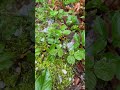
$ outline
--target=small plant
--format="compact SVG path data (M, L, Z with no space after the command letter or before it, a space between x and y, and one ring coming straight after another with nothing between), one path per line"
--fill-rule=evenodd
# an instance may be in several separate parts
M120 60L120 55L118 51L116 49L120 48L119 40L120 36L119 25L120 21L120 12L118 11L113 11L109 10L109 8L102 3L101 0L95 1L92 0L87 3L87 7L88 11L90 8L95 8L100 12L96 12L94 13L99 13L96 17L95 15L95 20L93 21L93 25L92 29L94 30L92 34L94 35L94 37L92 43L88 46L86 48L86 54L87 52L86 61L86 89L89 90L93 90L97 88L98 88L97 85L101 87L101 89L105 89L109 83L107 82L111 82L116 79L117 80L119 81L120 79L119 77L120 73L120 66L119 68ZM110 85L113 90L119 90L119 84L120 86L119 82L118 84L115 85L115 84ZM105 11L103 10L107 9L110 11ZM87 36L90 32L87 32ZM106 14L107 12L107 16ZM90 31L92 31L91 29ZM105 12L102 12L103 11ZM101 15L103 16L100 16Z
M36 68L36 83L39 78L41 78L42 80L41 74L38 73L47 68L52 78L52 88L49 88L49 90L53 89L54 90L63 90L71 83L73 76L73 72L71 72L74 65L79 61L84 61L85 59L85 48L84 50L85 44L85 32L84 28L81 28L82 25L84 25L83 18L84 20L84 14L81 15L81 17L77 17L77 15L74 9L75 8L66 10L68 9L66 8L67 4L69 8L72 8L68 5L71 4L74 8L73 4L74 5L73 3L77 3L78 2L73 0L61 1L54 1L54 0L50 2L44 1L45 2L39 1L37 1L36 4L37 5L35 9L36 9L36 17L35 37L36 39L35 44L35 48ZM39 87L40 86L36 86L37 89L36 90L41 90L43 89L38 89ZM45 87L47 85L46 83ZM79 20L81 19L82 21ZM64 77L64 81L63 79Z

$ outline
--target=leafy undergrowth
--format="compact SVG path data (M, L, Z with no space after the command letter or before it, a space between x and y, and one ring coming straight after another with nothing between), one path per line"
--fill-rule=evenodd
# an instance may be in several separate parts
M34 41L34 34L32 34L34 31L33 26L34 28L34 23L32 19L31 18L31 14L27 15L29 16L24 15L26 16L19 14L21 13L20 11L23 6L26 6L25 5L23 0L21 3L17 4L15 0L6 1L8 0L1 0L0 7L0 90L33 90L34 88L34 53L33 49ZM21 4L22 2L23 4L21 7L21 8L18 9L14 6L21 5ZM10 9L15 8L16 8L16 11L12 10ZM28 4L29 6L29 3Z
M86 24L86 64L86 89L89 90L120 90L120 7L119 9L120 3L119 5L120 1L119 0L113 1L115 0L99 0L93 1L95 0L89 0L86 5L86 9L87 13L86 18L87 23Z
M77 89L82 90L85 88L84 84L84 78L85 50L85 33L84 18L85 20L84 14L85 16L84 7L84 0L69 0L65 1L53 0L36 0L35 13L35 41L35 69L35 79L36 77L35 88L37 90L71 90L76 88Z

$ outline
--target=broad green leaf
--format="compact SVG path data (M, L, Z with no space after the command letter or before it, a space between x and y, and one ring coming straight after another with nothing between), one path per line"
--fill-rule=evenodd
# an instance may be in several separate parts
M49 38L47 39L49 44L54 44L54 39L53 38Z
M69 53L70 55L74 55L74 50L70 50Z
M99 17L97 17L94 23L95 23L94 27L94 31L95 29L96 33L98 33L102 36L100 37L104 37L106 39L108 35L107 34L106 25L105 27L105 22Z
M105 81L109 81L110 80L114 77L115 73L115 64L106 62L105 60L101 60L96 62L94 67L94 71L97 77Z
M63 2L67 5L68 4L77 2L77 0L66 0Z
M89 69L93 68L94 64L94 59L91 57L86 56L85 59L86 57L85 61L86 63L85 64L85 68L86 70Z
M45 70L44 70L40 76L36 79L35 84L35 90L51 90L52 88L52 79L50 73L48 69L47 69Z
M50 55L54 55L54 57L57 53L57 49L55 49L55 45L56 46L54 43L53 45L51 45L48 51Z
M71 55L67 57L67 62L70 64L74 64L75 63L75 59L74 56Z
M112 33L113 45L117 47L120 47L120 13L118 12L116 12L114 16L112 18Z
M115 72L117 79L119 79L120 81L120 56L114 54L109 52L110 53L106 53L101 57L107 58L108 61L114 64L115 64L116 70L115 68Z
M55 56L51 55L49 55L47 59L52 62L54 62L55 58Z
M69 25L73 24L77 24L78 22L78 21L77 17L73 15L69 15L67 19L67 22L65 22Z
M91 54L94 55L98 54L100 51L104 50L105 46L106 48L107 43L104 39L100 38L96 40L96 41L93 43L94 44L87 48L87 51L91 51Z
M81 50L76 51L74 54L75 59L80 60L85 59L85 50L83 49L79 49Z
M60 30L64 30L68 28L67 27L66 25L62 25L60 28Z
M72 32L69 30L65 30L64 29L63 34L68 35Z
M52 49L48 52L52 55L56 55L57 51L57 49Z
M35 50L35 56L39 55L41 50L38 46Z
M63 56L63 51L61 47L59 50L58 48L58 56L61 57Z
M80 43L80 37L76 32L73 37L75 41L74 46L75 49L79 47Z
M80 37L76 32L73 37L75 41L80 43Z

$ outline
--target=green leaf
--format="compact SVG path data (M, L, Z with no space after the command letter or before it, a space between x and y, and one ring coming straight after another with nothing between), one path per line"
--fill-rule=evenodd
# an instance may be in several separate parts
M74 55L74 50L70 50L69 53L70 55Z
M94 64L94 61L92 57L90 57L86 56L85 63L86 61L85 65L85 69L89 69L93 68Z
M59 50L58 48L58 56L61 57L63 56L63 51L61 47Z
M75 41L74 46L75 49L79 47L80 43L80 38L78 34L76 32L73 37Z
M86 76L85 80L86 84L85 85L87 90L94 90L94 89L96 85L96 77L92 71L86 70L88 71L85 71Z
M85 46L85 30L84 30L81 35L82 35L82 45Z
M102 11L107 11L108 9L109 8L105 5L103 3L101 0L95 0L97 1L93 0L89 0L91 1L87 2L86 7L86 9L89 9L96 8Z
M55 56L57 52L57 49L51 49L49 52L50 54Z
M62 25L60 28L60 30L64 30L68 28L67 27L66 25Z
M63 34L68 35L72 32L69 30L65 30L64 29Z
M55 58L55 56L51 55L49 55L47 59L52 62L54 62Z
M52 79L48 69L46 70L44 70L40 76L36 79L35 84L35 90L51 90L52 88Z
M80 43L80 38L78 34L76 32L73 37L76 42Z
M120 47L120 13L118 12L116 12L114 16L112 18L112 33L113 45L117 47Z
M68 4L77 2L77 0L67 0L63 2L67 5Z
M95 55L99 53L101 51L105 49L103 48L105 48L107 44L106 40L105 40L101 38L97 39L93 44L92 46L91 44L90 48L89 46L86 51L90 51L91 54Z
M80 60L85 59L85 50L83 49L79 49L81 50L76 51L74 54L75 59Z
M67 62L70 64L74 64L75 63L75 59L73 55L72 57L71 55L67 57Z
M6 53L8 52L1 54L0 57L0 70L7 69L13 64L12 58L13 59L14 58L14 54L12 53L8 53L10 52Z
M56 44L55 46L54 44L50 46L49 51L48 51L50 55L54 55L54 57L57 53L57 49L55 49Z
M73 24L77 24L78 22L78 21L77 17L73 15L69 15L67 19L67 22L65 22L69 25Z
M38 46L35 50L35 56L39 55L41 50Z
M50 11L50 15L53 17L55 17L58 13L58 11Z
M53 38L49 38L47 39L49 44L54 44L54 39Z
M115 71L115 65L113 63L109 63L104 60L101 60L96 62L94 67L94 71L97 77L105 81L109 81L110 80L114 77Z
M117 79L119 79L120 81L120 56L118 56L114 54L109 52L109 53L104 54L102 57L107 58L108 61L115 64L116 67L115 72Z
M107 34L106 25L105 27L105 22L99 17L97 17L94 23L95 23L94 27L94 31L95 29L96 33L98 33L102 36L100 37L104 37L106 39L108 35Z

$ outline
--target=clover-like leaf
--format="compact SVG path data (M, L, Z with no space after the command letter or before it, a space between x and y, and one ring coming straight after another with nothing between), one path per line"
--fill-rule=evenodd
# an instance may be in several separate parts
M67 62L70 64L74 64L75 63L75 59L74 56L71 55L67 57Z
M76 51L74 54L75 59L80 60L85 59L85 50L83 49L79 49L81 50Z

